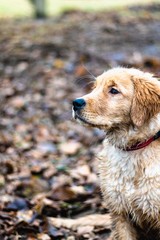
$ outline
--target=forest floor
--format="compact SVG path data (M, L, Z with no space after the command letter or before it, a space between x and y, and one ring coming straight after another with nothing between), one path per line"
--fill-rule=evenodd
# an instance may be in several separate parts
M2 19L0 23L0 103L0 153L0 240L37 240L63 239L72 240L84 239L97 240L109 239L111 224L110 216L101 196L97 174L97 165L96 154L100 151L104 133L96 129L87 129L72 120L71 113L71 106L72 100L83 95L90 90L93 78L89 72L96 76L109 68L117 66L137 67L143 70L150 71L160 78L160 3L143 7L133 7L120 12L88 13L73 11L64 14L58 17L40 21L28 19L20 20Z

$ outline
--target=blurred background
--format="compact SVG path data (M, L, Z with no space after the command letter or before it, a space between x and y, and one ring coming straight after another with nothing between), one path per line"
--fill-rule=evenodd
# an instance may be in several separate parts
M103 132L96 129L87 129L72 120L71 108L73 99L82 96L91 90L94 77L113 67L119 66L132 67L151 72L160 79L160 1L139 0L118 0L114 1L100 0L0 0L0 118L0 195L0 239L11 240L23 239L32 240L45 240L56 239L79 240L83 239L98 240L109 239L111 224L108 211L105 207L101 196L97 174L97 163L96 156L102 146L102 141L105 136ZM59 218L65 218L65 221L59 220Z
M87 11L101 11L106 9L106 10L122 8L122 7L135 4L145 4L153 2L154 1L148 0L115 0L117 1L102 0L98 1L94 0L58 0L10 0L12 1L1 0L0 3L0 13L1 17L32 17L34 13L37 17L50 16L54 16L63 12L69 10L77 9ZM154 3L159 2L159 0L155 0Z

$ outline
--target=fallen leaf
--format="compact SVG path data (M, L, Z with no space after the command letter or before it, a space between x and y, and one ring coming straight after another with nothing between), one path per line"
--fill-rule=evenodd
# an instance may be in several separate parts
M82 176L86 177L90 175L91 174L90 167L87 165L80 165L82 166L78 166L76 169L77 173L81 175Z
M5 177L4 176L0 174L0 188L4 186L5 184Z
M77 153L80 149L81 148L81 144L77 142L73 141L67 141L69 142L62 143L60 146L60 151L65 154L69 155L73 155Z
M110 215L108 214L104 214L102 215L98 214L94 214L92 215L87 215L87 216L76 219L70 219L58 218L54 218L50 217L48 218L50 223L54 225L53 226L60 228L63 227L74 230L74 231L78 229L81 225L81 227L83 226L100 227L104 227L110 229L111 229L111 224L112 224Z
M22 108L25 104L25 102L26 102L24 97L18 96L16 97L14 97L10 102L10 104L14 107L18 108Z
M79 227L78 227L77 231L78 235L83 235L84 234L93 232L94 228L94 226L81 226Z
M33 211L31 210L24 210L22 211L18 211L17 213L17 217L19 221L19 222L24 221L29 223L32 217L33 213Z
M51 240L51 237L47 234L43 233L39 233L38 235L37 233L37 240Z

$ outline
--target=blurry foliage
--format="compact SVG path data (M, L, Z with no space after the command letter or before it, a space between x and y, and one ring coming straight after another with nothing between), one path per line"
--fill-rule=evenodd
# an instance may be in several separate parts
M80 10L93 12L94 11L101 11L115 9L119 10L120 9L125 6L128 6L134 4L146 4L152 2L152 0L115 0L117 1L102 0L98 1L94 0L10 0L8 1L4 0L0 0L0 17L26 17L36 16L40 17L47 16L51 16L56 15L61 13L78 9ZM156 2L160 2L160 0L154 0L155 4Z

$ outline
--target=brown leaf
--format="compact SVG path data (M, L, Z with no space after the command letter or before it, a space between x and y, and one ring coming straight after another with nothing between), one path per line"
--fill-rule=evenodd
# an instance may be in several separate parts
M54 191L53 198L57 200L62 200L64 201L74 199L77 195L71 188L67 186L63 186L63 187L58 188Z
M90 175L91 172L89 166L87 165L80 165L82 166L78 166L76 169L77 173L82 176L86 177Z
M0 188L4 186L5 184L5 177L4 176L0 174Z
M51 237L47 234L43 233L39 233L38 235L37 233L37 240L51 240Z
M77 142L73 141L67 141L69 142L62 143L60 146L60 151L65 154L69 155L73 155L77 153L81 147L81 144Z
M111 227L111 218L109 214L99 215L101 214L94 214L92 215L87 215L87 216L76 219L72 219L56 218L48 218L51 224L54 224L52 225L59 228L63 227L74 230L74 231L78 229L80 227L85 226L89 226L94 228L97 227L104 227L110 229Z
M83 235L84 234L93 232L94 228L94 226L81 226L79 227L78 227L77 231L79 235Z
M11 105L16 108L21 108L25 105L25 101L24 97L20 96L16 96L18 97L14 97L10 102Z
M17 217L19 222L24 221L29 223L32 217L33 213L33 211L31 210L24 210L22 211L18 211L17 213Z

